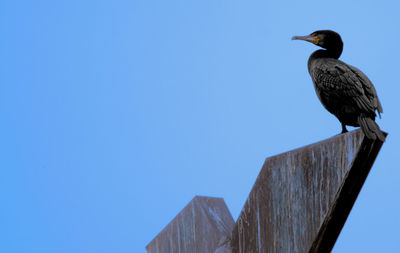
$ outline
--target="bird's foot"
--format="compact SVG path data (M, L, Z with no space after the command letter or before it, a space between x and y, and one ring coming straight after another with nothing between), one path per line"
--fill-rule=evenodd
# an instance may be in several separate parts
M346 129L346 125L342 123L342 130L341 134L347 133L349 131Z

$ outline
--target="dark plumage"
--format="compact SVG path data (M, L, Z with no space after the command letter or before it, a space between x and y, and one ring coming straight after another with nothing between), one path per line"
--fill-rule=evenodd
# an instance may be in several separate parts
M327 110L338 118L342 125L342 133L347 132L346 125L357 127L360 126L366 137L373 140L378 139L384 142L385 138L375 120L376 115L375 110L380 115L383 111L375 89L373 85L366 75L356 68L338 60L343 50L343 43L339 34L333 31L327 30L319 30L307 36L295 36L291 39L306 40L327 50L317 50L311 55L308 61L308 69L314 84L316 92L322 104Z

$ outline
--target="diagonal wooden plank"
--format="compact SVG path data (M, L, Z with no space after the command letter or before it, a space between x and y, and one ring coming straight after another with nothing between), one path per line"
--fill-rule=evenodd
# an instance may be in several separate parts
M336 136L321 142L275 156L267 159L253 187L233 230L231 244L233 252L247 253L264 252L330 252L338 236L380 149L383 143L379 141L371 141L366 139L360 129L352 132Z
M330 252L332 249L341 231L363 185L376 158L383 143L378 140L374 141L364 138L350 169L343 182L334 200L333 204L320 229L309 251L310 252ZM386 138L387 134L388 133L384 133Z

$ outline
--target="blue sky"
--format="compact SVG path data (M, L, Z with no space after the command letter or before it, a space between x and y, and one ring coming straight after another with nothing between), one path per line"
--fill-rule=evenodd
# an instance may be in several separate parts
M145 252L144 248L195 195L223 197L236 220L265 158L333 136L341 131L339 122L322 107L315 94L306 66L308 56L317 48L309 43L289 40L294 35L304 35L319 29L333 29L341 34L345 44L342 60L359 68L368 75L375 85L384 109L383 119L376 121L389 135L337 242L333 252L393 252L397 250L400 205L397 200L400 188L398 158L400 120L398 116L398 77L399 5L397 1L233 1L213 0L193 1L173 0L121 1L0 1L0 116L0 162L2 174L0 178L0 252Z

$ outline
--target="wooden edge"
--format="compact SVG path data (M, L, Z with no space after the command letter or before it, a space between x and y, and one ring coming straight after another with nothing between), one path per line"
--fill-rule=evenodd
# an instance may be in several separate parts
M330 211L323 222L316 238L310 248L309 253L322 252L331 252L340 233L357 198L373 164L383 144L384 143L378 140L373 141L368 139L365 136L355 158L352 163L351 168L347 174L336 196ZM384 132L386 138L388 134Z

